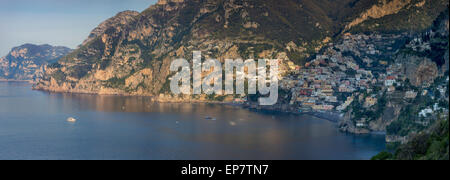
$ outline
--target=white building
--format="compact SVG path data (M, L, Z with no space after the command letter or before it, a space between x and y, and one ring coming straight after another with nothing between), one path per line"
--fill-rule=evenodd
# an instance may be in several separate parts
M423 109L420 113L419 111L419 117L426 117L424 118L428 117L428 114L432 114L433 112L434 111L430 108L425 108L427 109Z
M395 77L389 76L385 79L385 86L388 87L393 86L396 82Z

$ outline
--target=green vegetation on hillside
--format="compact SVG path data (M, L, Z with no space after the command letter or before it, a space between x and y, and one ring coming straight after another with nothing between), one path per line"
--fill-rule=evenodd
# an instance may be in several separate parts
M394 154L387 152L382 152L372 158L372 160L449 160L449 119L438 121L435 125L425 132L419 134L414 137L409 143L399 146L399 147Z
M412 2L404 8L395 14L388 15L384 17L377 19L371 18L364 22L352 28L351 32L365 32L370 33L375 31L379 32L388 33L395 33L408 31L415 32L419 32L427 29L431 26L433 22L440 14L440 13L446 9L448 5L448 0L426 0L426 3L422 6L416 5L424 0L412 0ZM443 6L445 3L447 6Z

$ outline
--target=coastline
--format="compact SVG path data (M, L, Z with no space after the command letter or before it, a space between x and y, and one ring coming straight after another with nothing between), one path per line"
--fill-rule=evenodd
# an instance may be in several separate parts
M118 93L95 93L97 92L65 91L51 90L40 88L33 87L32 90L52 93L69 94L79 94L92 95L107 96L130 97L146 97L151 98L151 102L164 103L192 103L196 104L198 103L227 105L239 107L246 109L272 113L283 113L299 115L310 115L322 119L328 120L336 123L343 117L342 113L335 111L330 111L322 112L316 111L302 112L291 110L281 110L277 108L269 107L271 108L266 108L259 106L253 106L248 103L241 103L218 101L214 101L194 99L170 98L163 98L157 97L153 95L140 94Z
M0 82L24 82L32 84L34 82L31 80L20 80L6 79L0 79Z
M56 138L63 143L75 143L86 144L73 138L73 132L65 133L59 132L76 127L78 137L93 139L97 142L98 138L107 136L117 138L114 142L128 142L131 137L137 143L114 143L116 151L111 153L111 157L128 152L125 156L134 157L133 152L125 151L119 148L142 148L142 144L148 143L148 133L154 137L165 134L170 138L174 131L192 134L197 136L185 140L185 136L176 136L175 141L186 140L186 143L179 144L181 149L194 140L201 142L205 139L205 134L213 134L222 135L226 138L234 138L224 144L231 146L236 145L236 148L249 147L246 145L257 143L251 151L245 151L251 154L259 153L264 154L254 156L267 157L272 156L274 144L284 147L290 147L293 141L281 141L277 138L264 139L267 135L276 131L277 137L286 137L290 139L301 139L301 143L295 143L297 148L288 148L280 154L280 158L286 157L286 152L294 158L307 159L310 153L298 154L298 149L305 148L305 151L313 153L324 153L328 156L332 155L338 158L347 157L348 153L353 151L341 151L343 155L335 154L333 147L337 146L352 149L357 149L369 153L370 157L365 155L363 159L369 159L384 148L382 136L370 137L370 141L363 136L355 136L336 131L335 126L332 122L309 116L299 116L275 113L271 114L263 114L241 109L242 104L232 103L211 103L198 105L186 103L175 104L165 103L150 103L150 98L109 96L109 98L100 98L96 95L81 95L74 93L65 95L49 94L37 91L33 92L28 84L12 84L4 83L7 89L17 95L24 94L31 98L26 101L19 101L28 104L30 101L33 112L39 112L42 108L51 110L49 115L33 116L34 113L16 116L22 117L32 124L38 122L41 127L47 127L65 138ZM316 138L308 136L310 127L318 128L314 132L318 133L331 140L318 142ZM54 143L52 138L48 139L48 133L40 134L36 139L44 139L46 143ZM320 143L326 146L323 151L317 151L309 145ZM14 110L8 113L11 117L16 113L29 112L29 108ZM99 128L103 130L96 134L88 133L83 133L90 128ZM18 136L19 140L30 137L19 128ZM25 147L16 152L23 153L29 153L33 148ZM364 149L360 148L361 144L351 143L354 138L364 141L362 145ZM203 148L198 146L194 143L192 150L194 154ZM217 148L223 148L221 138L214 138L218 143ZM77 119L76 123L66 122L69 117ZM191 128L201 123L200 130L195 130ZM239 139L248 139L249 143L240 143ZM263 138L262 141L253 141L254 137ZM357 160L362 158L361 154L354 154ZM3 126L4 129L18 130L16 128ZM7 106L9 101L1 101L3 106ZM63 126L54 126L54 122L60 122ZM69 150L57 151L69 154ZM125 135L117 136L118 130ZM154 127L167 127L160 130ZM260 148L260 144L268 148ZM228 143L232 140L238 143ZM213 148L210 153L216 153ZM150 151L149 156L155 156ZM133 111L132 107L139 107ZM61 112L61 108L68 110ZM26 125L22 127L34 128ZM168 141L161 138L161 142ZM151 142L149 148L154 147ZM259 134L253 134L248 132L254 132ZM230 154L226 151L225 156ZM209 147L208 142L205 147ZM78 155L75 151L73 154Z
M38 91L51 93L60 94L88 95L97 96L107 96L128 97L143 97L150 98L151 102L164 103L180 103L178 104L186 103L197 104L195 103L216 104L231 105L235 106L240 104L233 103L231 102L211 101L207 101L195 99L189 99L181 100L181 98L160 98L154 95L146 94L141 94L119 93L120 92L112 93L104 93L85 91L74 91L56 90L52 90L36 87L32 87L33 92L34 91Z
M259 112L276 113L284 113L296 115L307 115L321 119L329 121L338 125L340 121L341 121L345 118L345 114L341 112L335 111L308 111L302 112L290 109L281 110L280 108L272 108L274 107L266 108L255 105L243 104L242 106L247 109L252 110ZM386 132L384 131L371 131L367 133L357 133L345 131L343 131L338 127L336 127L336 129L343 133L346 133L354 135L382 135L386 136Z
M321 119L326 120L337 125L344 117L343 113L336 111L307 111L303 112L296 109L291 108L283 109L280 107L285 107L284 105L272 106L268 107L264 107L249 103L240 103L232 102L214 101L194 99L170 98L166 97L162 98L152 95L140 94L118 93L79 92L69 91L71 92L63 91L56 91L33 87L32 90L52 93L61 94L73 94L99 96L106 96L129 97L143 97L150 98L150 101L154 103L183 104L205 104L224 105L237 107L248 110L257 112L266 113L277 113L297 115L308 115L317 118ZM385 135L386 137L386 132L381 132L357 133L347 132L343 131L338 127L335 128L343 133L348 133L354 135Z

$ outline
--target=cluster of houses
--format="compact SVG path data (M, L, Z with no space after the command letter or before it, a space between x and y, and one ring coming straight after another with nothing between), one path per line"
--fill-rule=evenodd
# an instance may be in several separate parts
M369 109L373 109L384 95L408 102L412 102L419 95L425 96L435 92L435 90L424 90L422 93L412 89L405 89L406 78L404 74L404 65L390 62L390 58L392 58L397 51L398 47L395 47L405 39L403 35L357 35L345 34L343 40L338 44L331 43L312 60L303 66L296 66L291 63L290 68L289 75L282 77L280 84L281 88L289 92L289 95L285 95L283 102L289 102L290 107L296 109L300 112L318 112L329 111L344 112L356 101L360 102L361 108ZM425 118L436 111L441 110L436 104L434 107L421 110L418 116ZM447 90L446 84L437 86L437 91L444 97ZM366 125L365 119L360 119L357 125L358 127Z
M379 93L373 92L374 88L382 89L392 93L396 91L396 87L400 84L405 77L402 76L402 64L395 64L388 66L388 61L379 61L379 59L385 57L393 55L395 52L392 47L403 37L399 35L386 36L374 35L356 35L346 34L340 44L332 44L304 66L297 66L292 74L283 79L281 85L283 89L291 90L292 95L290 101L290 105L297 105L300 111L344 111L354 100L358 96L360 92L366 92L370 94L362 98L364 108L370 108L377 104ZM410 91L405 94L405 98L409 98L413 99L417 96L417 92ZM373 65L375 57L378 63L377 68Z
M426 119L437 112L444 112L441 114L448 116L448 107L442 107L438 104L440 103L435 103L433 106L429 107L427 107L419 111L418 116L421 118ZM441 84L436 87L437 92L442 97L446 97L446 94L447 88L445 85L449 83L449 78L447 75L447 79ZM436 97L436 94L434 94L433 95L432 90L424 90L422 93L423 96L428 95L433 99ZM447 97L447 101L448 103L448 99Z

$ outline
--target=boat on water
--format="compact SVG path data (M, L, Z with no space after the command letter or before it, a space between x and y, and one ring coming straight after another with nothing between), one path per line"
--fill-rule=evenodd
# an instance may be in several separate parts
M77 121L75 118L71 117L70 116L67 120L67 122L69 122L73 123Z

